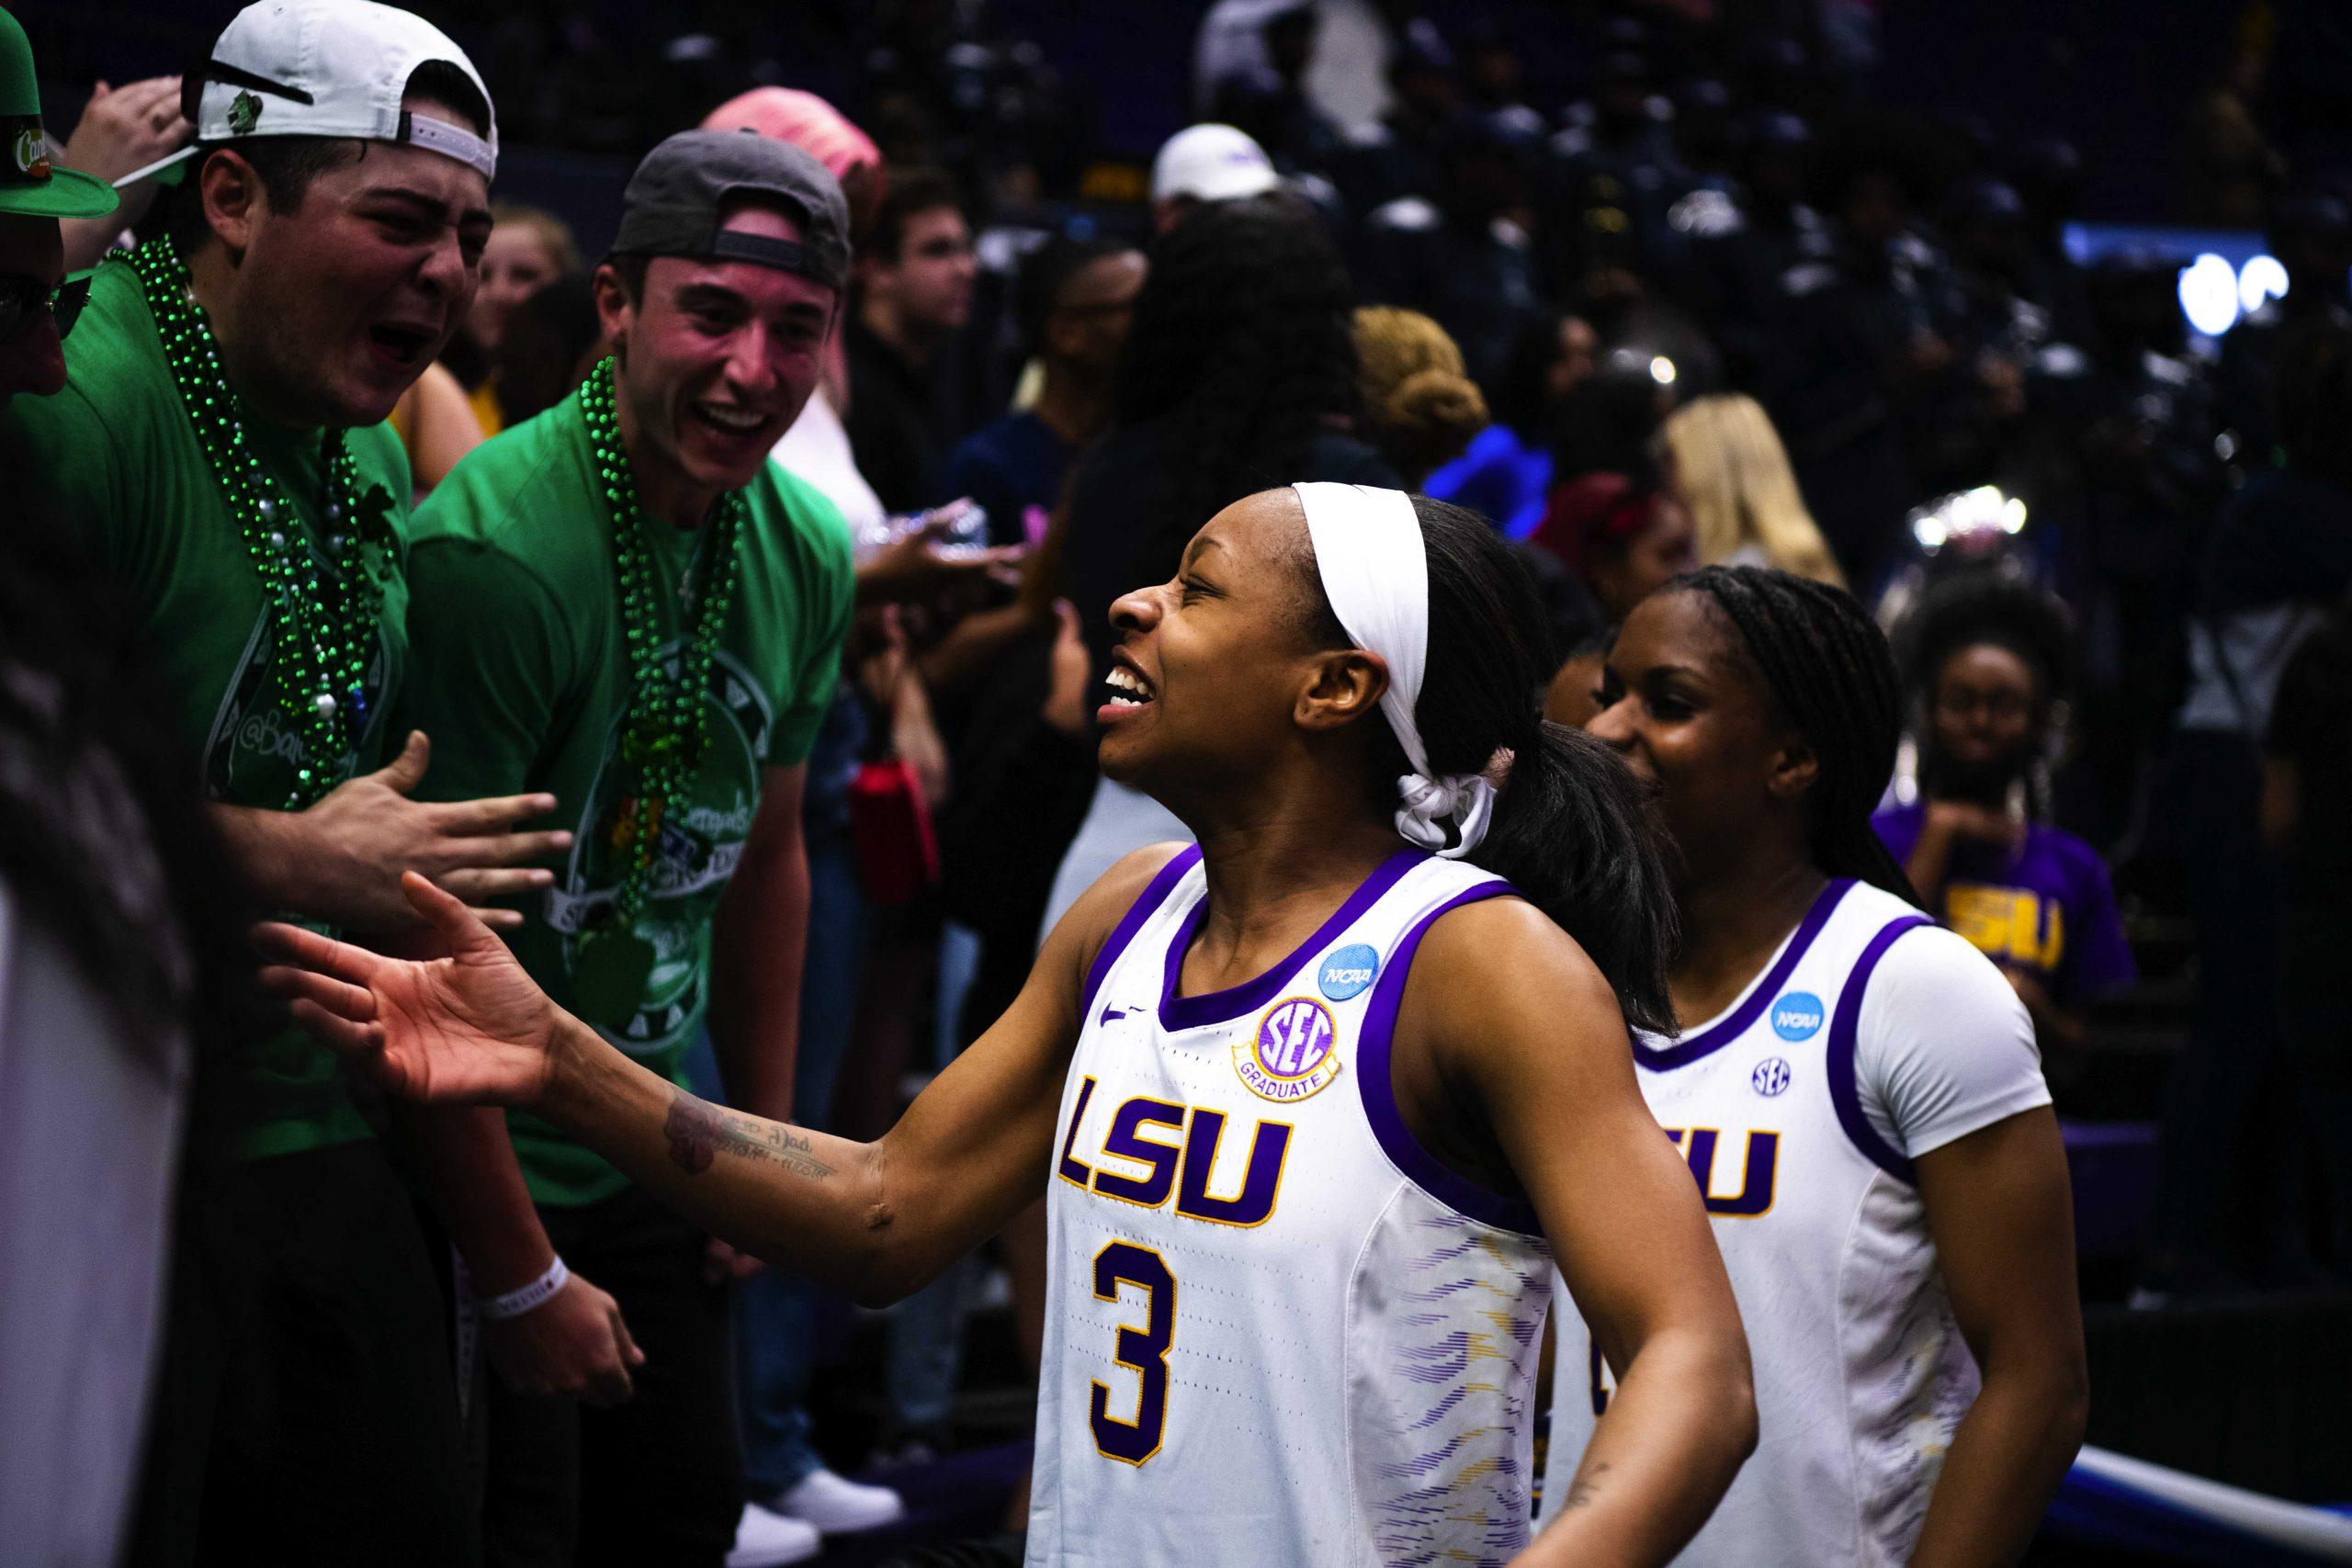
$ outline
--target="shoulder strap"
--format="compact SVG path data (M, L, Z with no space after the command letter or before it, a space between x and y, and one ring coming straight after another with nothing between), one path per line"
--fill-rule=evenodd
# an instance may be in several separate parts
M1176 885L1201 859L1201 849L1193 843L1170 859L1153 877L1111 932L1090 966L1082 990L1079 1013L1081 1021L1091 1015L1093 1000L1116 962L1137 933L1164 903Z
M1408 1128L1396 1101L1391 1069L1393 1037L1412 959L1422 938L1436 920L1454 908L1514 892L1506 881L1489 878L1459 892L1418 918L1396 944L1384 964L1357 1038L1357 1088L1362 1108L1377 1144L1398 1170L1419 1189L1462 1214L1496 1228L1531 1235L1542 1235L1540 1218L1524 1196L1495 1192L1448 1168L1422 1145Z

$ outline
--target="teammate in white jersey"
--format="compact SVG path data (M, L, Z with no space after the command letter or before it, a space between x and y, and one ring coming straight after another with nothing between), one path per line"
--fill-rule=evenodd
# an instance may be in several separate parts
M629 1062L538 994L491 934L420 879L408 891L455 953L438 964L397 963L288 927L265 928L266 944L292 962L267 974L312 1027L401 1095L530 1105L714 1233L878 1302L906 1292L1049 1191L1054 1262L1028 1561L1037 1565L1662 1562L1702 1521L1753 1441L1754 1406L1736 1307L1693 1187L1635 1090L1624 1021L1663 1024L1668 886L1632 778L1600 746L1541 721L1533 588L1482 519L1399 492L1305 484L1236 502L1192 541L1177 580L1125 597L1101 760L1109 774L1150 791L1195 830L1199 849L1131 855L1057 925L1021 998L876 1144L864 1145L711 1108ZM1554 1258L1624 1377L1557 1527L1528 1546L1533 1362Z
M1760 1420L1759 1449L1680 1562L1695 1564L1992 1564L2017 1559L2081 1438L2085 1385L2066 1166L2026 1012L2002 975L1962 937L1928 923L1868 820L1892 767L1899 720L1895 679L1883 637L1851 598L1801 579L1753 569L1709 569L1657 592L1634 609L1610 656L1589 733L1616 747L1656 789L1672 841L1684 939L1670 976L1679 1037L1636 1036L1641 1089L1702 1187L1752 1342ZM1564 1484L1614 1396L1609 1364L1571 1309L1560 1312L1548 1487Z

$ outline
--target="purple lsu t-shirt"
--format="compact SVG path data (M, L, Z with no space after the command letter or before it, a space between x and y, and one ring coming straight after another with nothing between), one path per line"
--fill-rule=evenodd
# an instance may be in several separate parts
M2120 920L2109 872L2097 852L2080 839L2055 827L2032 823L2017 852L1970 840L1954 845L1939 918L2002 966L2025 969L2040 978L2054 999L2086 1002L2132 983L2137 970ZM1917 803L1877 812L1872 826L1898 862L1907 862L1924 824L1925 804Z

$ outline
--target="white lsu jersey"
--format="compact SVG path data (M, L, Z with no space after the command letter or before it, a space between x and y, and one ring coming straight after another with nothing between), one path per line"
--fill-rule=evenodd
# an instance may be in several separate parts
M1402 1122L1390 1090L1390 1041L1412 955L1429 924L1450 908L1511 891L1487 872L1408 850L1386 862L1301 947L1254 982L1201 997L1175 995L1183 958L1206 914L1205 882L1193 847L1163 868L1114 932L1087 978L1081 1032L1062 1099L1049 1200L1049 1289L1027 1562L1030 1565L1504 1563L1528 1539L1534 1371L1553 1271L1531 1207L1473 1184L1427 1155Z
M1743 1568L1869 1568L1907 1562L1952 1433L1978 1392L1977 1370L1951 1315L1910 1157L2048 1100L2025 1013L2005 980L1981 954L1890 893L1840 879L1826 887L1771 963L1724 1016L1675 1040L1636 1039L1637 1078L1647 1103L1696 1176L1738 1301L1754 1365L1760 1440L1724 1499L1677 1562ZM1544 1480L1547 1513L1566 1494L1615 1382L1573 1307L1557 1314L1551 1437Z

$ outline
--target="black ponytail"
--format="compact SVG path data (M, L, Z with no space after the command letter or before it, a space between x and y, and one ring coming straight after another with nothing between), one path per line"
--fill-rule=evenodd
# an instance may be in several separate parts
M1579 943L1616 992L1629 1025L1660 1034L1675 1030L1666 976L1676 938L1674 902L1660 850L1661 840L1636 780L1609 748L1540 717L1544 687L1557 666L1542 595L1498 533L1474 512L1419 496L1413 498L1427 556L1430 604L1428 657L1415 713L1433 773L1440 775L1486 773L1502 750L1512 754L1487 836L1467 859L1502 877ZM1393 811L1398 776L1408 770L1400 747L1384 722L1374 755L1374 796ZM1326 606L1323 618L1340 644L1348 641Z
M1819 767L1810 795L1810 848L1821 871L1869 883L1917 907L1921 900L1870 821L1892 774L1903 721L1900 687L1887 639L1865 610L1847 592L1770 568L1710 566L1678 579L1658 592L1691 592L1706 595L1728 621L1788 721L1806 737Z
M1629 1026L1668 1036L1677 1032L1668 987L1668 967L1679 936L1675 907L1649 808L1634 776L1612 750L1582 733L1538 717L1532 738L1517 748L1487 836L1467 859L1502 876L1581 945L1616 991ZM1447 772L1452 764L1439 761L1432 747L1432 766Z

